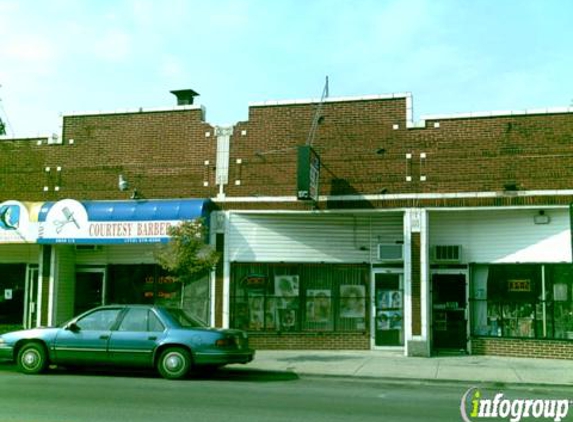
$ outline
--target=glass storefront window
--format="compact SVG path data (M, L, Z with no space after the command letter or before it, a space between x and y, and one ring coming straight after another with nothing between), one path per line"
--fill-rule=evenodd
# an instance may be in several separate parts
M176 278L170 275L159 266L150 264L143 264L139 265L109 265L107 275L107 296L106 303L154 304L183 309L188 315L208 325L210 321L210 288L209 277L207 276L184 285Z
M493 264L491 265L475 265L472 269L471 310L472 316L472 334L478 336L486 336L524 338L573 339L573 299L571 291L573 284L573 266L569 264Z
M243 264L236 263L232 265L231 327L254 331L308 332L325 331L364 331L368 329L367 299L368 295L369 267L360 265L348 265L274 264Z

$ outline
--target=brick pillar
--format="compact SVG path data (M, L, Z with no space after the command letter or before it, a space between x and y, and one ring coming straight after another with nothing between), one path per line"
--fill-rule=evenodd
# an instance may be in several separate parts
M215 296L215 327L223 327L223 292L224 270L224 234L216 234L216 250L220 255L220 259L216 266L215 273L215 291L211 293Z
M420 233L412 233L411 236L411 303L412 325L412 335L422 335L421 322L421 315L422 311L421 306L421 238Z

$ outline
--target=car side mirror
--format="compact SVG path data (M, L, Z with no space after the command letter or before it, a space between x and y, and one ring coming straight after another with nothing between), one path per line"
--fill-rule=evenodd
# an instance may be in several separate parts
M75 333L79 332L81 330L79 326L74 322L70 323L66 328L66 329L71 331Z

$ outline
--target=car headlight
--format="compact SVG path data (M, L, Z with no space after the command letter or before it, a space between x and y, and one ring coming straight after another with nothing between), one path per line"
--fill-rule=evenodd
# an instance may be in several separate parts
M6 343L5 339L1 336L0 337L0 346L1 346L5 344L6 344Z

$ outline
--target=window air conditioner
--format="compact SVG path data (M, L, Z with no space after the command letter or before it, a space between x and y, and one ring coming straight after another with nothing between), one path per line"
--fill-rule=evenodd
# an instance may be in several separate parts
M378 259L381 261L403 261L403 244L395 243L386 243L384 244L378 244Z
M447 262L451 263L456 262L461 262L462 258L462 245L435 245L433 248L433 254L432 258L434 262Z

